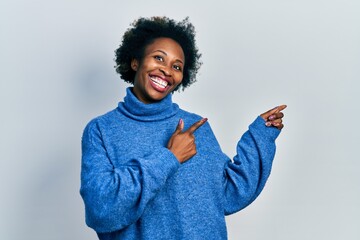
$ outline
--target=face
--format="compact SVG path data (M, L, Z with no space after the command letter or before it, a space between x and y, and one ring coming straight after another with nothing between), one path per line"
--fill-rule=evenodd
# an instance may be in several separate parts
M140 61L136 59L132 60L131 65L132 69L136 72L134 82L134 86L133 91L137 98L144 103L152 103L161 100L169 94L182 82L183 76L183 70L185 62L185 59L183 51L180 45L175 41L169 38L157 38L145 48L144 54L142 60Z

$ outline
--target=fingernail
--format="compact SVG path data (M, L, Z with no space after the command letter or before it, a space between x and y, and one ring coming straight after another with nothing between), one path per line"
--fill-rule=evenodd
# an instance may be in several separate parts
M271 122L266 122L265 125L269 127L270 125L271 127Z
M205 122L209 119L207 118L203 118L202 121Z
M181 118L179 121L179 125L180 125L184 122L183 121Z
M275 117L275 115L271 115L269 118L269 120L273 120Z

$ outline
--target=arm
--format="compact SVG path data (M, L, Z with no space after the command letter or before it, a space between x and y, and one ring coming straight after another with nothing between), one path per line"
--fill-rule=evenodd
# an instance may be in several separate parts
M86 224L97 232L110 232L124 228L139 219L143 212L148 202L152 199L165 183L168 178L177 170L180 164L173 154L167 148L163 147L154 149L153 154L136 159L130 159L125 163L119 167L115 168L108 157L107 153L102 140L101 133L96 122L93 121L85 128L82 140L82 151L81 184L80 193L85 203L86 219Z
M286 105L283 105L266 112L262 114L249 126L249 130L244 134L238 143L237 148L237 154L234 158L234 162L228 161L225 167L225 214L231 214L244 208L254 201L263 189L268 178L269 177L276 148L275 141L283 127L282 121L283 115L282 110L286 108Z

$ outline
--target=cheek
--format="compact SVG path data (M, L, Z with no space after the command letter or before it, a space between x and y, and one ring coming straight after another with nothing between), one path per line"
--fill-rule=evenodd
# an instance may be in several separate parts
M144 70L147 69L145 70L149 70L157 66L158 63L152 58L145 58L142 63L142 66Z
M183 74L181 73L177 73L179 74L176 74L175 78L176 76L176 83L177 85L181 83L183 79Z

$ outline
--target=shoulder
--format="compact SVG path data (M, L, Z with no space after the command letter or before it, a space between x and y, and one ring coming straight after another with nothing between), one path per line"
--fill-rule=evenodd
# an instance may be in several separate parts
M180 109L179 115L180 113L180 118L182 118L185 124L184 128L186 129L198 121L204 118L204 117L198 114L183 110L184 109ZM195 132L198 137L204 136L211 137L215 139L215 136L211 128L210 121L208 121L203 125Z
M196 121L194 122L198 121L203 118L201 115L196 114L192 112L187 111L180 108L179 111L179 116L185 120Z
M116 118L117 114L117 110L116 109L112 109L114 110L109 111L104 114L97 116L93 118L85 125L84 132L90 132L99 131L101 127L102 128L111 125L111 122Z

